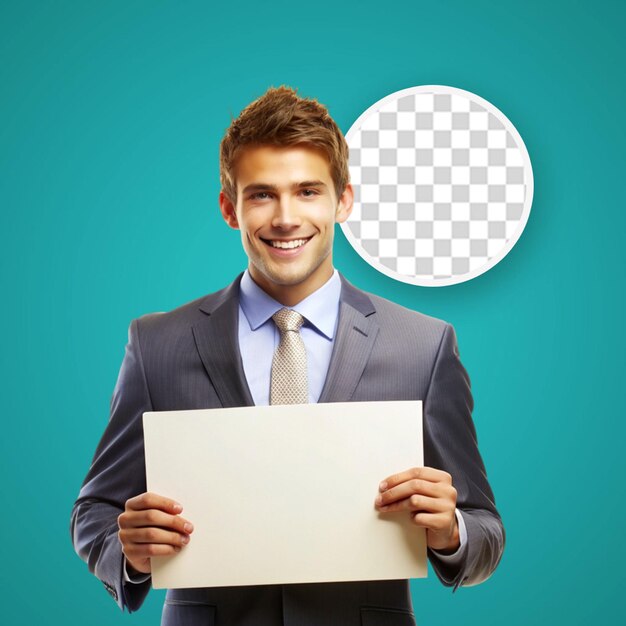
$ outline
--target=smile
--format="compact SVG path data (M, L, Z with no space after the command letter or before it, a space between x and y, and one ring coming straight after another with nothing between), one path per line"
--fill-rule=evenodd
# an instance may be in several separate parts
M311 238L311 237L304 239L296 239L287 241L281 240L262 240L267 244L274 248L285 249L293 249L301 247L307 243Z

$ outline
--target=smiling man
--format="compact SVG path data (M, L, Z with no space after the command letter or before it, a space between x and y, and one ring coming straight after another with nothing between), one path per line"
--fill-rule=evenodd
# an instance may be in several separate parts
M353 199L352 188L348 183L339 194L333 183L328 162L319 151L305 145L286 146L272 146L249 147L240 154L237 163L236 195L231 198L224 190L220 194L220 209L228 225L241 231L242 244L249 259L248 271L253 281L277 301L287 306L293 306L322 287L333 275L332 248L335 222L344 222L350 214Z
M221 214L229 226L240 231L248 269L227 288L164 314L147 315L131 323L126 353L111 404L111 417L71 515L74 547L122 608L138 610L149 590L152 555L175 555L193 539L193 521L183 517L182 505L161 494L146 493L142 412L288 403L394 400L423 400L425 467L398 468L398 473L382 478L378 494L372 494L372 504L383 514L410 515L417 528L425 528L430 561L441 581L447 586L474 585L488 578L500 561L505 536L476 442L469 379L459 359L453 328L446 323L403 308L353 287L333 268L332 251L335 225L349 218L354 195L348 176L348 149L343 136L324 106L283 87L269 91L242 111L229 127L221 144ZM407 580L168 590L161 624L256 626L362 625L399 626L415 624ZM296 493L293 506L304 506Z

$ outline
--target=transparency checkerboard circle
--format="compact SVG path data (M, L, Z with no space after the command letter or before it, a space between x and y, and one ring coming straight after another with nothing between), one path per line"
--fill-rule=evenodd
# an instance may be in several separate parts
M422 286L445 286L467 281L489 270L505 257L521 236L529 216L533 197L533 174L529 155L521 137L507 117L492 104L473 93L449 86L429 85L409 88L390 94L367 109L355 122L345 136L350 150L349 169L355 195L354 207L350 218L340 226L351 245L371 266L396 280Z

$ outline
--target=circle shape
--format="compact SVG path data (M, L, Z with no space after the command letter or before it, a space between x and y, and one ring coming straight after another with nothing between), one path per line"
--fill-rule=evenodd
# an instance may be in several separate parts
M377 270L399 281L422 286L446 286L470 280L491 269L508 254L520 237L529 218L533 194L533 175L529 154L521 137L509 119L491 103L473 93L449 86L428 85L409 88L390 94L367 109L354 123L345 136L350 150L349 169L355 195L354 207L350 218L340 226L357 253Z

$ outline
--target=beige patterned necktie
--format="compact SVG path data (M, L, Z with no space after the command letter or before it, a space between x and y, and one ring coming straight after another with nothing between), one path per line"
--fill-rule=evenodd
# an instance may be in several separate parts
M304 321L303 317L294 310L284 308L275 313L272 317L280 332L280 342L274 354L271 375L270 405L284 404L304 404L308 402L307 360L305 346L300 334L300 329Z

